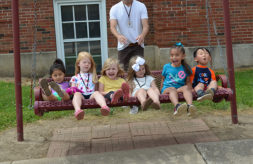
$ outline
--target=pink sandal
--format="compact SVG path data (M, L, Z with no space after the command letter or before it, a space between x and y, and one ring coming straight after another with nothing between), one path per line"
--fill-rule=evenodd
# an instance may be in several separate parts
M116 104L120 98L121 97L123 96L123 93L121 89L118 90L113 94L111 102L112 104Z
M101 107L101 113L104 117L105 116L109 115L110 109L108 106L105 106Z
M80 120L84 118L84 111L83 110L79 110L74 113L74 114L77 120Z
M123 96L123 100L126 101L129 99L129 90L130 90L129 86L125 81L123 84L122 82L121 90L122 88Z

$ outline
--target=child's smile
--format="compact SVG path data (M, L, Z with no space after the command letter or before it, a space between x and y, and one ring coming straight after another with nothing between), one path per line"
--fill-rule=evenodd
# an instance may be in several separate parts
M118 68L116 64L114 64L110 66L105 72L107 77L113 80L117 78L118 70Z
M185 55L178 50L179 49L174 48L172 50L171 48L170 56L170 60L173 67L179 67L181 65L181 61L184 59Z

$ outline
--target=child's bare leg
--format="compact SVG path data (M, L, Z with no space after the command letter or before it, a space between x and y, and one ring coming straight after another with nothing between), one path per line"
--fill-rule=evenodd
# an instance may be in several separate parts
M169 94L170 99L173 105L175 106L179 103L178 100L178 96L177 89L173 87L168 87L170 88L166 88L163 93L164 94Z
M207 89L215 88L213 89L217 90L217 81L213 80L212 80L208 86Z
M75 116L77 120L83 119L84 115L84 111L82 110L81 109L82 101L84 98L82 94L78 92L77 91L74 95L72 102L73 105L75 110Z
M146 99L147 95L147 92L143 89L142 88L138 90L135 94L136 98L137 97L143 107L145 100L146 102L147 97Z
M96 91L91 95L90 99L94 98L97 103L101 108L101 110L100 110L102 115L105 116L109 115L110 109L107 105L104 97L100 92Z
M100 107L107 106L104 96L101 95L103 94L101 94L97 91L96 91L91 95L90 99L94 98L97 103Z
M217 89L217 81L214 80L213 79L207 87L207 90L213 90L214 93Z
M202 90L203 92L204 88L204 84L202 83L198 83L195 87L194 89L197 94L199 90Z
M148 89L147 92L148 96L153 100L153 102L159 105L160 104L159 97L160 93L159 92L156 88L152 88L152 87Z
M83 95L79 92L76 92L74 95L72 102L72 103L74 107L75 111L81 110L82 99L83 100L84 99Z
M187 103L187 104L191 105L192 103L192 93L191 88L186 85L185 86L178 88L178 92L183 92L183 97L184 95L185 100Z
M43 100L48 101L57 101L58 99L52 94L49 96L47 96L43 94L42 95Z
M179 104L178 97L178 91L177 89L173 87L168 87L170 88L165 89L163 93L164 94L169 94L170 99L172 103L175 107L174 109L174 113L172 114L176 115L180 115L186 111L187 106L184 102L184 104Z
M70 98L69 94L62 90L62 91L64 95L62 99L62 100L66 101L64 100L69 100Z

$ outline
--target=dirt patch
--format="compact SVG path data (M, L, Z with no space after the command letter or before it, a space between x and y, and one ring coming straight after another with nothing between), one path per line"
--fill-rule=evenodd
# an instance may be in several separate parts
M81 127L95 125L127 123L128 122L147 121L174 120L193 119L186 116L184 116L177 118L172 117L171 113L167 111L163 110L157 111L152 111L142 112L136 115L129 115L127 110L124 112L119 112L112 116L106 117L97 116L91 115L87 115L84 120L78 121L71 116L55 120L40 120L34 123L30 123L24 126L24 137L25 141L21 142L17 142L16 133L16 128L7 129L7 130L0 132L0 162L5 161L11 161L27 159L33 158L44 158L46 157L53 131L60 128ZM205 121L208 126L215 134L220 140L227 140L244 139L253 138L253 122L252 118L253 114L252 110L246 110L248 111L239 112L239 124L233 125L231 122L230 112L215 111L206 113L196 116L196 118L200 118Z

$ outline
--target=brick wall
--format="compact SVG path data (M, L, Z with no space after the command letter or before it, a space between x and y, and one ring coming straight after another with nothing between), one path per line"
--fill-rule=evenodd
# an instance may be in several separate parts
M56 51L56 44L54 23L53 2L52 0L37 0L38 2L36 6L37 10L37 26L38 30L36 34L37 36L37 40L38 44L37 51ZM21 52L31 52L33 43L34 42L33 35L34 17L35 19L34 12L34 5L33 1L29 0L19 0L19 4L20 34L20 46ZM12 30L12 17L11 4L11 0L0 0L0 53L13 53Z
M169 47L176 42L180 41L187 46L204 46L208 45L208 29L206 15L205 0L140 0L146 4L148 10L150 30L145 42L148 45L156 45L160 47ZM232 36L232 40L234 44L242 44L253 43L253 0L230 0L230 12ZM37 36L38 44L37 51L56 51L53 5L53 0L38 0L37 7L38 20L37 25L38 29ZM20 42L21 52L32 52L33 36L34 14L34 5L32 0L20 0L19 2L20 12ZM13 53L12 40L12 29L11 0L0 0L0 53ZM209 13L211 37L211 45L216 45L216 39L219 38L224 45L224 29L222 1L213 0L209 0L211 10ZM116 47L116 40L110 32L109 25L109 11L112 5L120 1L118 0L106 0L107 5L108 39L108 43L109 47ZM216 22L218 36L214 36L213 21Z

